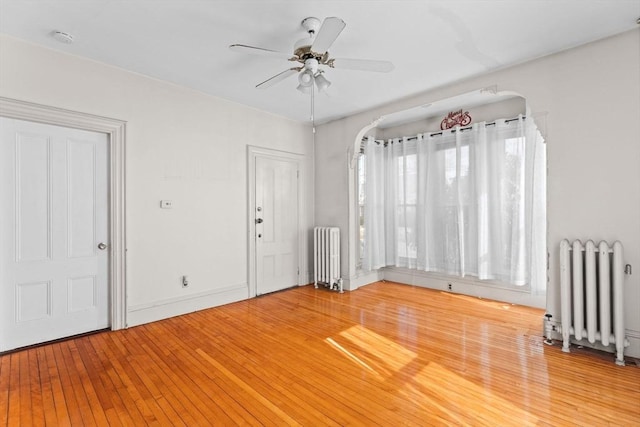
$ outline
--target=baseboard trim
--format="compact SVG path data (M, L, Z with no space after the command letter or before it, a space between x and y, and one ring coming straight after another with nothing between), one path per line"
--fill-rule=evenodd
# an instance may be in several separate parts
M345 279L343 285L345 290L349 291L353 291L357 289L362 286L373 283L378 281L383 280L383 274L378 270L367 272L359 271L358 274L349 278Z
M640 359L640 332L632 330L625 330L626 334L630 344L629 347L625 348L625 355L636 358Z
M191 294L179 297L158 300L147 303L135 305L130 305L127 314L127 327L131 327L201 310L243 300L248 298L248 287L246 283L241 283L209 291Z
M488 299L539 308L544 308L546 303L546 296L542 295L532 295L527 291L487 285L479 281L474 281L467 278L463 279L459 279L455 277L443 277L432 275L428 273L392 268L385 268L383 271L383 279L389 281L432 289L462 294L474 297ZM451 289L448 287L451 283Z

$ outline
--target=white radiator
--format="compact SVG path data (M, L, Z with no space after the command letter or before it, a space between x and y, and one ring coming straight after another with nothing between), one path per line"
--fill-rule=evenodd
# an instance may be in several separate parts
M624 366L624 347L630 345L625 337L623 284L624 273L622 244L617 241L611 246L602 240L597 247L591 239L583 245L578 239L572 243L565 239L560 243L560 283L561 323L559 331L562 335L564 352L569 352L570 340L572 336L579 340L586 339L591 345L597 341L606 346L615 344L616 364Z
M319 283L333 290L338 290L341 294L343 291L342 280L340 276L340 230L336 227L314 227L314 285L317 289Z

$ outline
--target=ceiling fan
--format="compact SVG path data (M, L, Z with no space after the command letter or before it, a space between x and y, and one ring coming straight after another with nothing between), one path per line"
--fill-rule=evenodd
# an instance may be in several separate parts
M328 17L321 24L319 18L309 17L302 21L301 25L309 36L295 42L293 49L293 54L241 44L233 44L228 47L233 51L243 53L287 59L292 62L297 62L302 64L283 71L256 85L257 89L265 89L274 85L293 75L298 74L298 90L304 93L313 93L314 82L320 93L332 84L322 75L324 71L321 67L325 66L331 68L381 72L391 72L395 66L389 61L353 59L330 58L328 50L343 30L347 24L342 19L335 17Z

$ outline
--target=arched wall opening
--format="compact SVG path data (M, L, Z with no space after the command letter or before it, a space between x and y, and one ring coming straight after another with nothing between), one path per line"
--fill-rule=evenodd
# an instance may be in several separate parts
M494 86L476 90L452 97L381 116L359 131L348 154L349 160L349 198L348 267L351 274L348 289L354 289L365 284L383 279L470 295L543 308L546 302L544 291L547 281L545 268L542 291L539 286L534 293L530 287L519 288L489 281L481 281L471 277L460 277L418 270L390 267L369 271L362 268L361 262L362 240L362 217L363 207L360 203L362 199L359 194L360 169L359 160L364 140L370 136L377 140L385 140L440 131L443 119L451 112L461 111L471 116L471 124L513 118L519 115L532 118L541 134L545 135L545 114L539 115L531 113L525 97L515 92L507 91L498 91ZM544 239L544 254L546 259L546 210L545 208ZM546 153L544 170L546 175ZM546 198L546 185L544 190Z

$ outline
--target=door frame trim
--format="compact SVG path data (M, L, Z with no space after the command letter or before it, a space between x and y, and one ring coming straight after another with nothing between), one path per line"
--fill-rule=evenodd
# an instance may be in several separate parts
M125 121L38 104L4 97L0 97L0 116L8 118L59 126L107 134L109 147L109 177L108 181L109 205L109 241L111 248L109 252L110 317L111 329L116 330L126 328L126 220L125 211L126 205L125 182L126 174L125 167L126 125Z
M247 254L248 264L248 298L254 298L257 294L256 257L256 244L255 239L256 229L255 225L256 215L255 205L256 187L255 183L256 175L256 161L257 157L293 161L297 164L298 172L298 234L298 273L296 285L299 286L307 283L301 283L305 270L305 252L306 239L305 235L306 225L305 221L306 215L303 189L306 185L306 169L305 156L301 154L248 145L247 150L248 198L248 225L247 244L248 250Z

